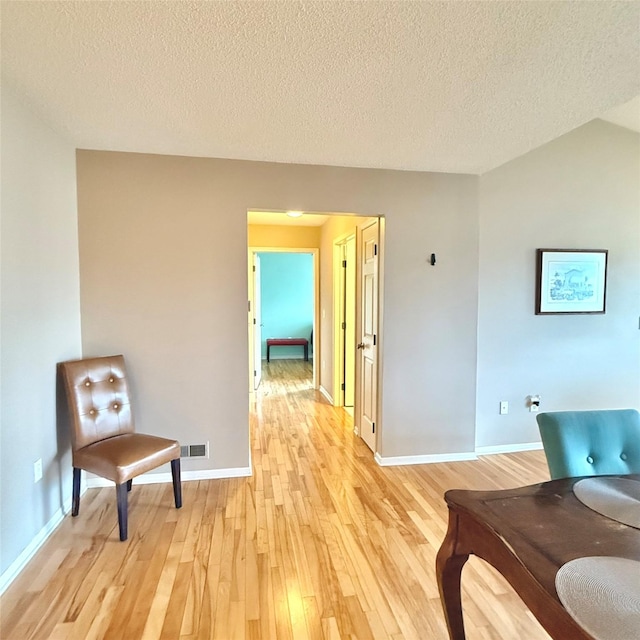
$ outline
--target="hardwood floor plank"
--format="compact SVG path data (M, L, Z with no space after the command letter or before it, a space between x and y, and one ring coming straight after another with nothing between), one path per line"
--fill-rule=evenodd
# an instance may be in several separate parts
M86 599L82 605L75 620L69 636L70 640L85 640L94 621L99 615L100 609L109 587L109 576L104 573L102 573L97 576L89 593Z
M477 461L379 468L367 446L353 433L353 420L343 409L332 407L311 385L311 364L298 360L277 360L264 365L264 377L250 412L253 477L184 482L182 510L174 509L171 485L135 485L130 497L129 541L118 541L114 489L91 489L83 496L80 516L63 522L1 598L0 636L3 640L68 639L259 640L340 640L344 639L447 640L435 577L435 556L447 529L447 511L442 494L449 488L497 489L541 482L549 478L543 451L479 457ZM463 575L463 598L468 640L544 640L549 638L501 575L477 558L470 558Z
M124 589L125 588L119 585L108 587L99 609L92 621L89 629L85 637L88 640L95 640L103 638L116 609L117 604Z
M48 636L48 640L67 640L73 626L73 623L57 623L54 628L50 635Z
M271 578L271 568L269 560L266 553L260 553L257 558L258 572L258 579L259 583L258 588L259 594L260 626L259 626L261 638L277 638L275 618L275 599L273 589L273 584Z
M130 568L130 572L129 577L125 581L124 587L117 606L118 615L112 617L105 633L104 638L112 638L125 637L125 632L129 627L129 621L135 606L136 600L145 577L149 564L147 561L137 560Z
M128 624L124 630L125 637L132 638L142 638L146 622L158 585L168 554L176 523L163 523L160 536L156 544L154 553L148 562L143 580L135 597L135 601Z
M182 542L172 542L163 566L151 604L144 629L142 635L143 640L155 640L159 638L162 632L166 615L173 591L183 546ZM177 530L174 530L174 537Z

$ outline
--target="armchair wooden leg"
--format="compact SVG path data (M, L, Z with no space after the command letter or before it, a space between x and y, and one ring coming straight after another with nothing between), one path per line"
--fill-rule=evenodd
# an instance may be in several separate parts
M122 541L126 541L128 534L128 500L127 483L117 484L116 485L118 518L120 539Z
M182 504L181 477L180 459L178 458L171 461L172 478L173 482L173 488L175 504L176 508L181 508Z
M78 515L79 511L80 495L81 473L81 469L73 467L73 472L72 499L72 516L74 517Z
M132 479L131 479L127 481L127 491L130 492L132 488Z

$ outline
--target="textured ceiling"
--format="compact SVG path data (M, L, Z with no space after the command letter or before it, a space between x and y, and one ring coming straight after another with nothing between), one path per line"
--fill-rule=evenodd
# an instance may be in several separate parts
M86 148L320 164L473 173L487 171L594 118L640 94L639 2L336 2L2 2L2 82L9 82L80 148Z

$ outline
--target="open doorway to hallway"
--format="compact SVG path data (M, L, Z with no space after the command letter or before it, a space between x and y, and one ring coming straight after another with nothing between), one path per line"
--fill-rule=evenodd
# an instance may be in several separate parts
M319 399L353 413L356 431L374 453L380 432L378 402L381 379L378 372L381 335L379 324L379 275L381 271L383 232L381 219L377 217L334 214L306 214L292 219L284 212L250 212L248 216L249 293L249 388L254 400L266 386L264 374L261 384L256 384L256 372L271 372L271 364L284 359L303 359L304 345L287 343L287 338L303 338L287 331L278 336L265 326L264 315L256 318L254 297L259 287L255 284L256 262L262 278L264 271L264 257L265 253L315 252L315 302L313 332L309 337L309 358L312 362L313 384ZM277 374L280 380L286 373L286 367L281 367ZM268 339L275 340L269 349ZM264 296L264 288L257 294ZM258 348L258 338L263 345Z

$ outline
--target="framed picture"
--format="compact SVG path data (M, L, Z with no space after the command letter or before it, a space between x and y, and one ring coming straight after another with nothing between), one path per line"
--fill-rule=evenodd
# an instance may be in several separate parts
M536 315L545 314L604 314L606 298L606 278L608 250L548 249L537 249L536 311Z

